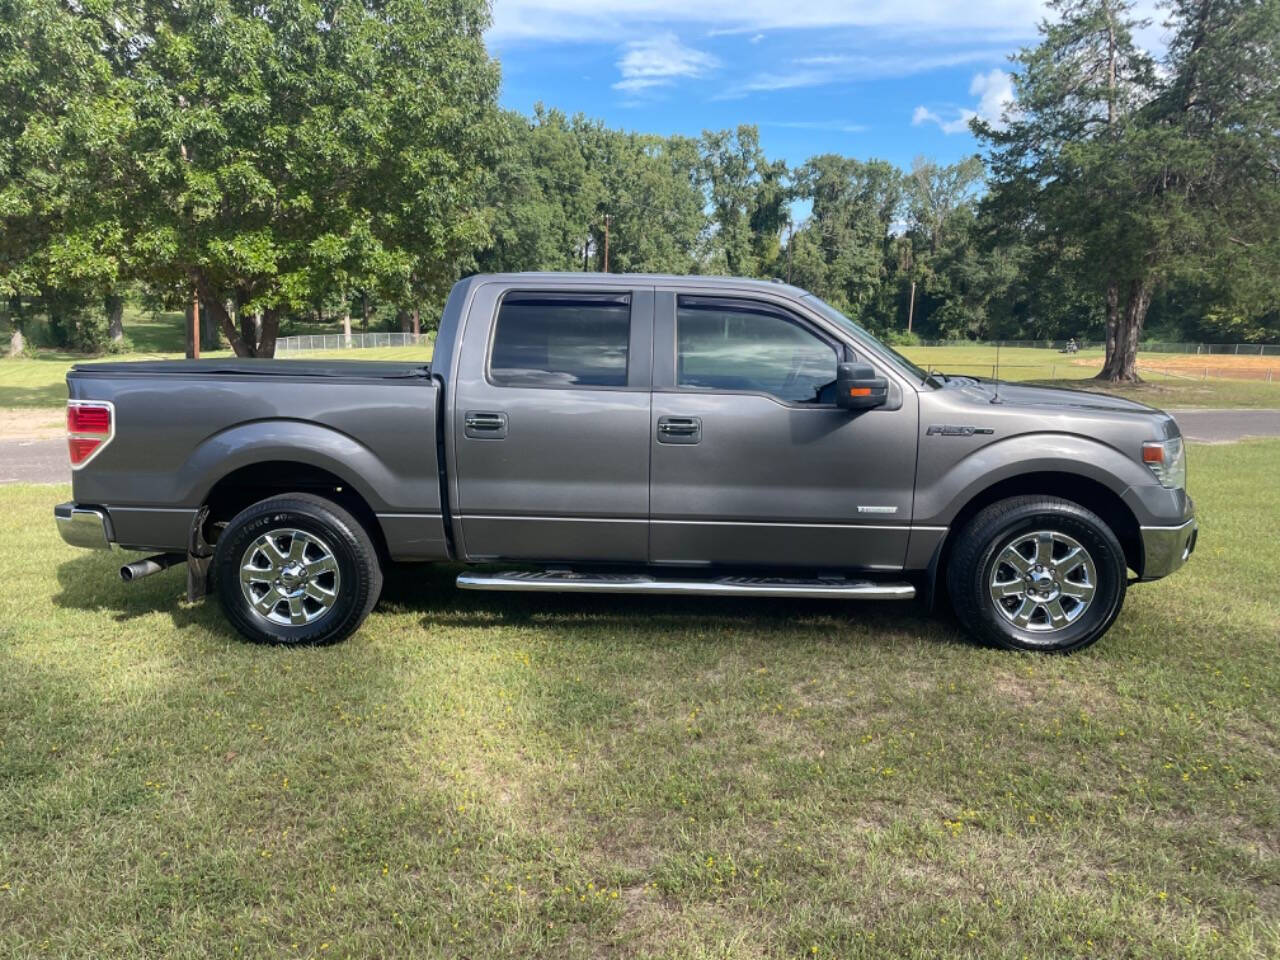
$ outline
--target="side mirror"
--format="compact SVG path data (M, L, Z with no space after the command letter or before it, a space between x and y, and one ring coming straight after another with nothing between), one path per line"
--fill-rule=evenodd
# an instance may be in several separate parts
M836 403L838 407L849 410L863 410L885 405L888 399L888 383L886 378L877 376L874 368L868 365L851 363L840 363L837 367L836 392Z

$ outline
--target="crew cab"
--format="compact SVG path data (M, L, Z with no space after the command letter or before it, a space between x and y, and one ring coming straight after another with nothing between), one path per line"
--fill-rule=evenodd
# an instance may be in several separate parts
M256 642L333 642L355 632L377 601L387 563L461 562L460 589L899 600L948 597L962 624L978 638L1013 650L1072 651L1095 641L1119 615L1129 582L1164 577L1182 565L1196 545L1197 525L1186 487L1186 453L1176 422L1166 413L1117 397L941 374L919 368L817 297L785 284L728 278L549 273L473 276L456 283L443 310L432 362L211 360L79 364L68 373L68 424L74 500L55 508L56 523L68 544L153 553L121 568L126 581L185 563L191 599L213 590L234 627Z

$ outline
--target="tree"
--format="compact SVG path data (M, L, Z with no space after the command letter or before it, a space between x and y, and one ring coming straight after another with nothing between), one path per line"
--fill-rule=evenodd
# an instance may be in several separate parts
M590 168L581 143L586 121L579 116L571 122L562 111L545 109L538 103L531 119L511 111L502 115L506 131L497 174L492 183L488 204L492 211L492 244L478 254L478 268L484 271L541 270L584 270L591 228L602 198L598 172Z
M108 338L108 317L126 268L120 225L114 214L119 202L108 183L122 160L119 133L130 125L127 95L106 54L109 34L98 19L53 0L0 0L0 296L36 298L49 316L51 331L61 346L96 348ZM22 321L14 322L13 348L20 349Z
M759 144L758 128L742 124L735 130L703 132L701 143L703 174L714 227L716 253L723 258L724 269L733 276L759 276L770 267L777 255L780 233L787 220L788 192L782 187L787 171L784 163L768 161Z
M812 202L812 215L792 238L792 271L796 282L880 331L892 325L878 301L888 274L888 254L892 242L891 231L900 214L902 203L902 178L899 169L882 160L861 161L832 154L814 157L795 172L795 194Z
M998 220L1019 226L1038 257L1074 274L1076 284L1092 287L1105 308L1107 353L1100 379L1138 381L1136 357L1148 310L1158 287L1172 281L1212 286L1214 277L1235 277L1242 286L1276 264L1275 215L1277 208L1277 46L1280 42L1279 0L1175 0L1171 12L1172 39L1162 70L1132 41L1136 22L1125 0L1058 0L1050 5L1058 19L1042 26L1042 43L1018 54L1017 108L1006 116L1007 125L975 121L975 132L989 143L993 182L987 210Z
M122 212L127 242L143 277L180 298L194 287L239 356L272 356L281 317L331 294L333 283L322 268L337 255L371 292L405 307L442 293L488 234L483 198L500 134L495 103L498 72L482 44L489 8L480 0L337 0L321 5L301 0L201 0L179 5L143 0L104 13L118 21L112 54L116 70L128 81L134 122L123 132L127 162L118 179L131 201Z
M988 208L999 219L1024 226L1030 245L1041 252L1052 250L1082 276L1092 277L1107 310L1107 355L1102 376L1114 380L1138 379L1133 358L1155 280L1156 255L1150 244L1153 209L1146 189L1152 158L1141 147L1140 109L1155 96L1157 80L1153 62L1132 40L1136 22L1127 0L1054 0L1049 6L1058 19L1041 24L1042 42L1014 57L1022 69L1014 75L1017 108L1006 112L1005 124L974 120L974 131L989 143L993 182Z

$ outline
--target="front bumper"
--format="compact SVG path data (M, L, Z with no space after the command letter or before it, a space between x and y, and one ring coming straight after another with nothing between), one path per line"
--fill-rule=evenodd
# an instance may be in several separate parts
M81 506L73 502L58 504L54 510L55 519L59 533L64 541L72 546L93 549L113 549L115 545L115 538L109 514L101 508Z
M1145 581L1159 579L1172 573L1183 565L1195 549L1198 535L1198 522L1194 517L1176 526L1145 526L1140 528L1143 546L1144 562L1141 579Z

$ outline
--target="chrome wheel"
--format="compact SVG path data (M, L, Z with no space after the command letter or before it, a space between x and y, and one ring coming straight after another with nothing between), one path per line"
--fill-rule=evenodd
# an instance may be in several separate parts
M1079 620L1091 603L1097 588L1097 574L1093 559L1078 541L1060 532L1043 530L1019 535L997 550L990 577L990 597L995 607L1008 622L1022 630L1043 633L1056 632Z
M257 537L244 552L240 566L240 584L244 597L259 616L277 625L298 626L313 623L330 611L337 599L341 583L338 563L331 548L318 537L299 529L276 529Z

